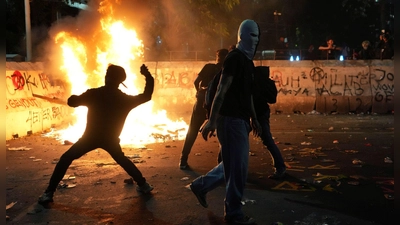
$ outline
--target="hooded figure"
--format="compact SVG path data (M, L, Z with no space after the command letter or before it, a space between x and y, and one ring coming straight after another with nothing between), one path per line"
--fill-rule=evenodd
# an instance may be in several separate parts
M258 24L255 21L247 19L242 22L239 27L238 32L238 41L236 47L245 54L247 58L251 60L254 58L259 41L259 39L260 33Z
M210 116L208 120L201 129L201 134L205 140L212 137L215 131L220 145L220 152L223 160L215 167L206 174L198 177L190 184L190 188L202 206L207 208L206 194L220 185L225 183L224 216L225 222L236 224L255 224L255 220L242 212L242 200L248 173L249 153L249 134L251 130L254 136L259 137L261 130L261 125L258 123L254 109L252 93L253 89L253 84L254 64L253 60L259 40L259 31L257 23L252 20L244 20L240 25L238 31L238 38L237 49L230 51L223 62L223 67L214 99L211 107Z

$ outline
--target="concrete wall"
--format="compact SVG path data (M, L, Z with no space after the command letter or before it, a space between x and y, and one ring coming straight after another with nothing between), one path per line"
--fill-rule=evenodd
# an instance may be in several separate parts
M276 83L279 92L276 104L271 105L272 112L290 113L297 112L307 113L315 110L321 113L347 113L351 112L358 113L366 112L379 113L386 113L394 110L394 65L392 60L373 60L369 61L355 60L338 61L334 60L316 61L287 61L279 60L273 61L263 60L261 61L254 61L255 65L270 66L270 76ZM70 121L72 109L64 104L69 95L67 85L61 81L52 79L51 75L46 74L42 63L26 63L6 62L6 139L11 139L15 135L23 136L30 132L35 133L45 131L52 127ZM155 108L167 110L172 117L184 117L188 121L195 100L193 82L199 72L207 61L188 62L145 62L157 81L153 98Z
M48 130L53 127L66 122L71 119L70 115L72 111L64 102L58 99L66 99L67 95L65 88L61 82L58 84L43 72L42 63L26 63L6 62L6 139L7 140L17 136L21 137L31 133L36 133Z

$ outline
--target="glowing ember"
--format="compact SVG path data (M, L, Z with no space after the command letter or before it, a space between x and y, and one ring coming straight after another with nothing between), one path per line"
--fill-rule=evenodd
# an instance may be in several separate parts
M66 74L71 85L71 94L79 95L86 91L87 89L104 85L104 78L107 67L110 63L119 65L125 68L127 75L127 79L123 82L127 87L120 86L120 89L127 94L135 95L143 91L144 85L144 80L142 76L136 83L137 77L133 70L139 72L139 67L142 63L143 51L143 45L141 40L139 40L135 31L130 29L127 29L122 21L113 21L112 17L108 17L100 20L103 34L101 40L94 40L98 43L89 43L95 45L96 52L90 51L84 46L88 46L77 37L70 33L62 31L57 34L55 38L55 42L62 50L63 63L60 69ZM124 128L120 136L121 144L125 145L130 144L137 145L141 145L167 139L182 139L186 133L188 125L183 121L170 121L167 117L167 112L164 110L154 113L152 109L155 102L151 101L137 107L131 111L126 120ZM85 128L87 111L87 107L79 107L74 109L75 123L66 129L56 132L62 142L66 141L75 142L81 137ZM88 54L95 54L96 68L92 71L87 72ZM133 85L139 85L138 89Z

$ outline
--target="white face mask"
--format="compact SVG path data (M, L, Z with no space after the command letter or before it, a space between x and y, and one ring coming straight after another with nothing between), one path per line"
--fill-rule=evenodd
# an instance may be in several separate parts
M256 49L259 42L259 29L258 25L255 21L247 19L242 22L239 27L238 32L238 42L236 46L239 50L240 50L246 55L248 59L252 60L256 52Z

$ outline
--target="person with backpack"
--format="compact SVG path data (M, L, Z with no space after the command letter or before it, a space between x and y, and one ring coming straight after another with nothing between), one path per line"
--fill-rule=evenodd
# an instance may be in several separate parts
M268 66L258 66L255 67L254 80L254 89L253 96L254 106L258 121L262 127L262 131L260 137L264 146L266 146L270 153L275 171L272 175L268 176L268 178L273 179L279 179L283 178L286 174L286 167L281 153L278 147L273 140L272 135L270 129L270 109L269 104L273 104L276 103L277 89L274 81L269 78L270 71Z
M199 129L206 119L206 115L207 113L204 107L205 94L209 83L217 73L221 70L223 61L228 53L228 49L220 49L216 51L216 63L208 63L202 68L194 82L194 85L196 89L196 101L194 105L188 129L181 153L179 167L184 170L189 168L188 162L188 157L199 132Z
M256 137L260 136L261 127L257 120L253 104L252 91L254 67L253 59L259 42L259 37L260 33L258 24L253 20L246 19L239 25L237 48L229 53L225 59L218 87L212 104L210 116L201 129L202 136L207 141L208 137L212 137L216 130L222 156L222 161L205 175L200 176L193 180L189 186L199 202L202 206L207 208L206 194L225 182L226 192L224 203L224 218L226 222L237 224L255 224L255 220L248 216L246 216L242 210L242 199L247 178L248 172L249 148L249 135L252 130Z

